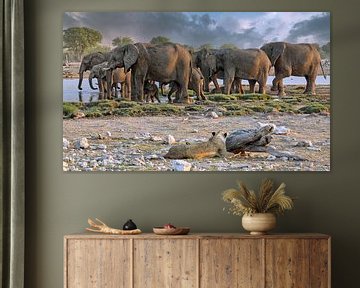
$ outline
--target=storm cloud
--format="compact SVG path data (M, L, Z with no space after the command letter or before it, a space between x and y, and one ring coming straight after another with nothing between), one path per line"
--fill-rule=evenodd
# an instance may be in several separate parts
M290 31L287 40L291 42L321 42L319 43L329 42L330 36L330 13L325 13L318 17L314 17L308 20L305 20L295 24Z
M194 47L198 47L204 44L211 44L215 47L230 43L242 48L259 47L266 42L277 41L303 42L307 40L318 43L322 45L330 41L330 13L307 12L181 12L68 12L64 14L63 29L76 26L93 28L101 32L103 36L103 44L111 45L112 39L119 37L131 37L136 42L149 42L153 37L160 36L168 37L171 41L185 44Z

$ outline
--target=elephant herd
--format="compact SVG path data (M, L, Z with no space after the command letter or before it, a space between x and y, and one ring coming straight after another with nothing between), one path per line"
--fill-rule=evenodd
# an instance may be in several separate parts
M189 103L188 89L194 90L197 95L198 99L206 99L204 91L208 92L210 80L214 82L216 92L221 92L225 94L238 93L243 93L241 80L249 80L250 93L255 93L255 84L258 83L260 93L266 93L266 84L270 69L274 65L275 75L271 89L278 92L279 97L285 95L283 79L292 75L305 77L307 83L304 94L315 95L315 82L320 66L325 77L319 52L316 45L307 43L295 44L284 42L273 42L264 45L259 49L204 49L194 52L179 44L169 43L155 45L147 43L130 44L115 48L110 52L104 53L98 52L89 54L83 57L80 67L78 89L82 90L83 72L90 70L89 81L90 88L95 89L91 79L97 78L100 94L111 98L111 92L120 83L122 97L141 102L151 100L155 97L158 101L155 81L159 82L161 89L163 84L170 84L170 91L168 95L169 102L171 102L171 94L175 92L175 102ZM223 79L224 86L222 91L218 84L217 79Z

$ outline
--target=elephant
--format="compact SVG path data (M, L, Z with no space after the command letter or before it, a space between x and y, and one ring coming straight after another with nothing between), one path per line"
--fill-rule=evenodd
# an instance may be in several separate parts
M105 77L105 81L104 83L103 75L101 75L103 72L103 68L107 66L108 62L105 61L101 63L93 66L91 69L88 77L89 85L93 90L97 90L98 89L94 87L92 81L93 78L97 78L99 93L100 93L99 98L102 98L106 89L105 90L106 84L106 74Z
M285 42L272 42L264 45L259 49L263 50L266 53L275 69L275 76L271 90L275 91L278 90L278 95L281 96L285 95L283 82L283 78L291 76L304 76L307 82L304 94L315 95L315 83L318 73L319 65L321 68L325 78L323 67L322 68L320 54L315 44L302 43L298 44L293 44Z
M249 80L250 86L250 90L254 90L255 84L257 81L259 84L259 93L265 93L266 83L269 71L271 67L271 63L265 52L259 49L221 49L214 51L210 51L206 49L202 49L199 53L199 57L200 61L209 67L210 75L216 74L220 71L224 71L224 89L225 94L230 94L232 85L235 78L244 79Z
M166 94L164 92L164 86L168 85L168 83L159 82L160 91L162 96L166 96Z
M212 80L217 88L219 86L216 79L217 79L217 75L214 75L210 73L210 68L205 61L201 61L201 55L202 50L201 50L193 53L192 54L192 60L195 67L200 68L201 71L204 76L205 74L204 81L204 91L206 92L210 92L209 85ZM216 49L212 49L209 51L214 52L216 51Z
M188 88L189 89L193 90L196 94L198 100L203 99L201 100L205 100L207 99L205 95L204 94L203 88L204 84L204 77L199 68L192 68L192 70L191 77L189 81ZM177 89L177 85L175 81L170 84L170 90L168 94L168 99L169 103L172 103L171 96Z
M200 68L201 72L207 77L204 77L204 91L211 92L209 86L211 81L215 84L215 88L214 92L219 93L223 93L224 89L219 86L217 79L224 79L224 72L220 70L215 73L211 73L210 70L209 63L203 59L204 49L193 53L193 62L196 67ZM241 78L235 77L231 89L231 93L236 93L243 94L244 92L241 81ZM250 79L250 93L254 93L254 88L256 81L252 83ZM214 54L217 53L218 49L211 49L210 52ZM251 84L254 83L254 85Z
M150 99L152 103L153 101L154 103L154 98L159 102L157 103L161 103L161 102L158 95L158 88L156 84L152 81L146 80L144 86L144 94L146 102L149 102Z
M211 75L210 80L214 83L215 87L213 90L209 91L211 93L225 93L224 87L220 87L220 86L218 83L217 79L224 79L224 75L223 71L220 71ZM236 93L240 94L244 94L244 88L243 90L241 79L237 77L235 77L231 87L231 94ZM254 90L256 81L255 81L253 86L250 85L250 93L254 93ZM249 80L250 83L253 80Z
M115 89L115 95L118 82L121 86L121 96L124 98L130 99L131 83L131 70L127 73L124 72L124 68L117 68L111 73L112 80L109 86L108 85L106 77L107 77L105 68L108 66L108 62L104 60L104 62L96 65L90 70L89 79L89 86L94 90L96 90L92 83L92 78L97 78L101 98L109 90L108 99L111 94L114 88ZM111 89L107 89L108 86Z
M88 70L91 70L93 66L105 62L103 61L108 61L110 56L110 52L104 52L106 53L100 52L96 52L85 55L82 59L79 70L79 76L78 89L82 91L82 87L81 87L83 79L83 73Z
M144 84L145 80L150 79L156 81L168 83L169 82L175 81L179 87L177 94L181 102L185 103L189 103L189 96L187 90L189 80L191 72L191 55L187 49L180 44L168 43L156 45L145 43L137 43L135 44L129 44L122 47L115 48L111 54L108 69L112 69L124 67L126 72L130 69L132 70L131 84L131 100L140 102L144 102Z

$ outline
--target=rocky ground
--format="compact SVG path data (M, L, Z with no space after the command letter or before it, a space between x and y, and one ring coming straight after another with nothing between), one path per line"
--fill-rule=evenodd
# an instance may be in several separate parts
M69 111L69 106L64 107L63 136L63 171L168 171L177 170L210 171L330 171L330 86L318 87L318 96L305 96L299 94L299 87L292 87L288 96L280 99L273 95L264 96L234 97L226 98L225 95L211 98L205 104L196 102L190 105L156 104L130 104L133 102L99 102L94 113L94 103L89 107L82 104L73 104L73 110ZM274 124L279 128L269 144L277 151L284 152L285 156L277 157L268 153L247 152L243 155L233 155L229 157L198 160L188 159L184 162L162 158L175 142L180 143L206 141L211 135L212 131L222 131L230 133L235 130L247 128L257 128L262 124Z

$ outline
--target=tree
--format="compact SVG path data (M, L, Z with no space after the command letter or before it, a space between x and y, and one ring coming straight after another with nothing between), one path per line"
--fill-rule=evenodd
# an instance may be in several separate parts
M85 49L84 54L89 54L95 52L110 52L111 50L112 49L108 46L106 46L98 44L96 45Z
M171 42L169 38L162 36L156 36L158 37L153 37L150 42L152 44L163 44Z
M204 49L213 49L214 48L212 44L208 43L206 43L202 45L198 48L199 50Z
M222 45L221 44L220 49L228 49L237 50L238 48L237 46L231 43L226 43Z
M315 44L316 47L320 54L322 60L323 59L329 59L330 57L330 42L326 43L325 45L321 46L319 44Z
M134 40L130 37L117 37L112 40L112 45L115 46L120 47L124 46L128 44L133 44L134 42Z
M90 28L84 27L72 27L63 31L64 48L69 48L74 52L78 59L80 59L84 53L85 50L97 45L101 42L102 38L102 34L98 31Z
M322 58L330 58L330 53L331 49L330 45L331 46L330 42L327 43L321 47L321 50L323 51L323 55L324 57Z

